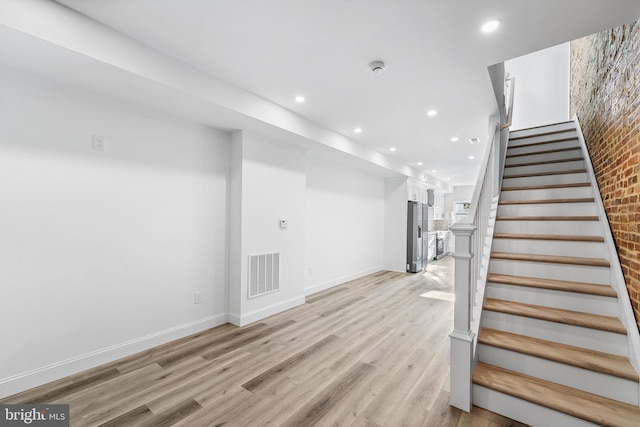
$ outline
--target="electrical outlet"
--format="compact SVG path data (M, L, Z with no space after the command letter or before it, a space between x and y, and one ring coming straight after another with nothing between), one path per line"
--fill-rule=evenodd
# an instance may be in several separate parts
M308 271L308 275L311 276L312 276L313 272L312 268L309 268Z
M200 304L202 301L202 297L201 292L195 292L194 295L194 304Z

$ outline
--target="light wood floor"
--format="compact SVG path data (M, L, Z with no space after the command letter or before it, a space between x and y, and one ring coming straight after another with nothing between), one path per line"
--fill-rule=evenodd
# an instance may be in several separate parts
M446 257L430 264L426 274L380 272L310 296L304 305L242 328L225 325L167 344L5 399L1 403L70 403L71 426L258 426L269 425L301 427L306 426L523 426L516 422L477 408L469 414L449 407L449 334L452 328L452 293L453 259Z

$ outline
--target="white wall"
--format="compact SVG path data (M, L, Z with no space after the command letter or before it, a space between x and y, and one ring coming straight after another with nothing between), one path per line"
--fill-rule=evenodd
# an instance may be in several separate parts
M448 193L444 195L444 210L443 219L451 220L452 218L453 206L455 202L471 202L475 188L475 186L453 186L453 193Z
M4 343L0 355L0 396L181 336L225 322L227 311L227 195L230 139L229 134L181 121L5 68L0 79L0 318L0 342ZM106 152L91 150L92 134L105 136ZM194 305L195 291L201 292L203 303Z
M306 246L305 291L307 295L335 285L382 269L384 226L384 208L385 186L384 179L343 167L322 159L308 157L306 171L307 175L306 188Z
M385 220L383 251L384 251L383 264L385 270L403 272L407 272L407 232L408 210L407 183L407 178L390 178L385 181Z
M515 86L513 117L511 129L513 130L560 122L569 120L569 91L570 69L570 53L569 42L504 62L506 71L516 79Z
M230 322L239 325L244 325L297 305L304 303L304 272L305 255L304 251L305 227L305 153L301 149L248 132L235 132L233 139L233 163L236 168L241 161L240 183L236 181L236 172L234 171L233 197L238 197L238 183L241 191L240 226L232 228L241 235L232 234L231 240L240 239L239 251L231 255L236 261L231 268L240 270L231 272L230 293L235 300L230 301ZM247 275L249 255L280 252L280 291L248 299L247 294ZM285 218L289 224L288 229L281 229L278 222ZM233 215L238 215L237 209L232 208Z

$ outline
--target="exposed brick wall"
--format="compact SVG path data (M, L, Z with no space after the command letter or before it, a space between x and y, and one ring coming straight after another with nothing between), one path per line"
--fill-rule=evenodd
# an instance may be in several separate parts
M581 124L618 251L638 325L640 325L640 105L640 26L637 22L577 40L571 43L571 114L576 113Z

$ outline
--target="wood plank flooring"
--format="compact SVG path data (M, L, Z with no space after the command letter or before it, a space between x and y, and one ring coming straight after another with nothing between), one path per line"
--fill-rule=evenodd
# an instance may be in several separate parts
M453 426L507 427L524 425L479 408L466 413L449 406L449 334L452 328L452 301L444 297L452 294L453 258L431 262L425 274L381 272L355 280L308 297L306 304L242 328L225 325L199 333L4 399L1 403L70 403L71 426L296 426Z

